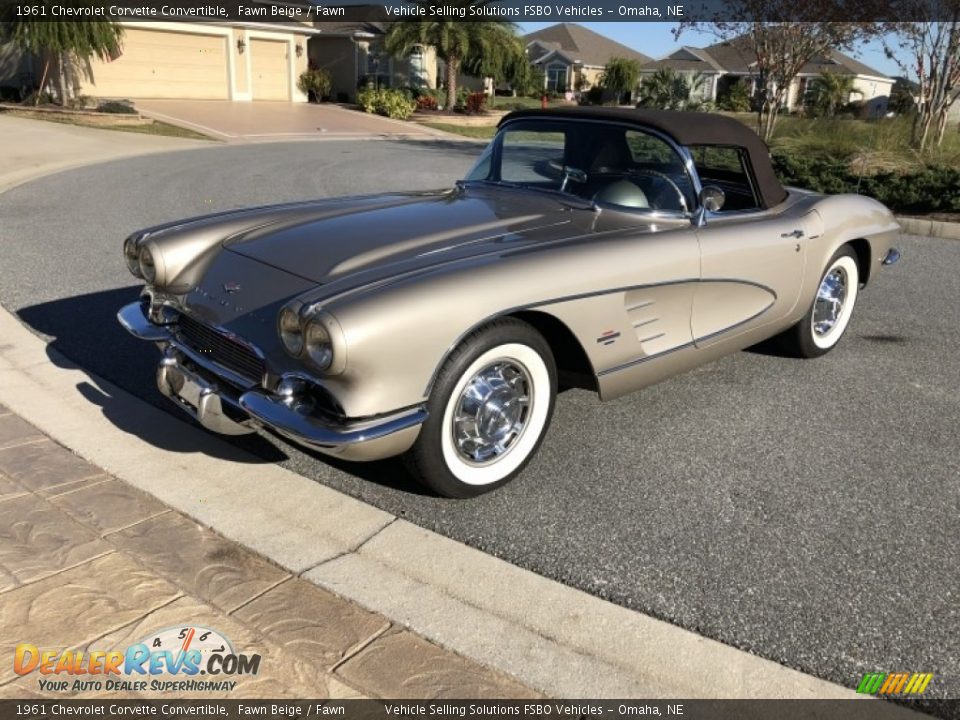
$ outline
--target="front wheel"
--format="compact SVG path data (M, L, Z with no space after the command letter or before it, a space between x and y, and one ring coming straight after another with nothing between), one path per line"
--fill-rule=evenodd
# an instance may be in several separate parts
M538 449L552 417L557 387L555 363L548 344L531 326L517 320L498 320L473 333L452 352L438 375L427 406L429 415L414 445L405 457L409 470L419 481L443 496L461 498L476 496L501 486L518 474Z
M826 354L840 341L851 319L859 289L859 268L854 250L848 245L842 246L829 262L822 275L816 296L809 310L798 323L783 333L781 339L788 353L804 358L814 358Z

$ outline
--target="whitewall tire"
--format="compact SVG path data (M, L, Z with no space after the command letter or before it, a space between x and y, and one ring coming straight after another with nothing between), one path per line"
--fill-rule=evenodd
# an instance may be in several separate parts
M416 443L406 457L408 466L417 479L440 494L449 497L472 497L501 486L517 475L536 452L551 421L557 386L554 360L546 341L530 326L517 320L498 320L471 334L450 356L439 373L428 403L428 418L422 427Z
M814 358L824 355L837 345L847 329L851 320L858 295L860 283L860 271L855 251L848 245L843 245L827 264L821 275L813 302L802 319L779 337L781 345L788 354L805 358Z

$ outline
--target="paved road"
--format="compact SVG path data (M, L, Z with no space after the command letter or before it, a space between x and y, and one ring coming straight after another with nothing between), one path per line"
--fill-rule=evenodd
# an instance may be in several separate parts
M541 574L813 674L852 686L865 671L917 670L938 673L929 693L960 695L960 481L960 398L960 336L957 332L960 242L904 237L902 265L884 274L863 294L849 334L835 352L818 361L802 362L744 352L608 405L579 390L561 396L553 426L540 454L521 478L499 492L465 503L421 495L394 462L358 467L332 464L277 441L247 440L247 446L311 478ZM116 308L137 294L120 258L120 241L131 229L170 218L251 204L363 191L443 186L466 170L477 147L423 142L331 142L219 147L108 163L39 180L0 196L0 301L67 356L147 400L164 405L151 383L155 352L126 338L113 319Z

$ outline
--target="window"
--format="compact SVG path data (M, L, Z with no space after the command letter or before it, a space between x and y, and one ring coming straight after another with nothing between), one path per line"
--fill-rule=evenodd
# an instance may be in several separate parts
M498 181L543 190L560 191L598 205L647 212L687 213L695 206L692 182L680 155L672 145L659 136L614 123L565 121L551 118L542 120L523 120L511 122L502 130L467 175L468 182Z
M564 132L527 130L529 131L509 131L504 134L502 148L500 179L506 182L529 184L553 187L559 187L562 177L566 140Z
M547 90L559 93L565 92L567 88L567 74L568 66L560 64L552 64L548 66L546 75L547 85Z
M756 209L760 206L749 169L748 158L745 150L739 147L717 146L689 146L702 186L713 185L720 187L727 196L721 212Z

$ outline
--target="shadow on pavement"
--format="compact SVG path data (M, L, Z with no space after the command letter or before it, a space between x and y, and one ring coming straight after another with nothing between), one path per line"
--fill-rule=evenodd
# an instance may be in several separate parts
M261 434L231 437L213 436L175 408L156 389L155 370L159 355L153 344L140 342L129 336L116 320L116 310L138 297L138 287L124 287L57 300L23 308L17 313L21 320L36 332L48 337L47 354L53 364L59 367L82 370L109 381L137 397L133 403L126 397L114 397L100 389L95 379L78 383L77 390L90 403L99 407L106 418L119 429L138 437L161 449L184 453L200 452L240 462L250 462L252 454L261 463L279 463L290 459L290 453L302 453L307 457L368 481L413 494L425 494L402 468L402 463L393 460L374 463L346 463L300 448L282 449L287 444L281 440L272 441ZM177 432L170 432L168 427L158 428L148 421L142 410L141 401L147 402L183 421Z

